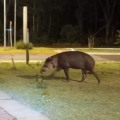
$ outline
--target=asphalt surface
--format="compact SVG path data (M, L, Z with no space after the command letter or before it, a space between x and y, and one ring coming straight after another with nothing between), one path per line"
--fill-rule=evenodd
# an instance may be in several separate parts
M116 55L112 54L114 55L96 55L98 56L102 58L103 58L113 61L120 61L120 55Z
M102 61L100 62L109 61L120 61L120 53L87 53L90 54L95 60L96 61L100 61L98 62ZM25 62L26 61L26 57L25 54L0 54L0 62L12 62L12 58L14 61L15 62ZM30 62L39 62L43 61L48 57L52 55L53 54L30 54Z

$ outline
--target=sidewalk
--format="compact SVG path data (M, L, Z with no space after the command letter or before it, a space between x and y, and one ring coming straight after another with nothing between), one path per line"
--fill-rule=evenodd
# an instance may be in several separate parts
M10 96L4 92L2 91L0 91L0 120L50 120L50 119L44 116L40 113L29 108L23 105L17 101L11 98L11 96Z

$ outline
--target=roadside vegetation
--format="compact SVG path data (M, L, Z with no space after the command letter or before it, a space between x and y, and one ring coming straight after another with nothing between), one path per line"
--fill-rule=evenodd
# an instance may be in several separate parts
M65 77L63 71L58 72L54 77L50 78L47 76L54 70L51 70L45 73L43 78L39 77L38 81L36 81L36 74L39 74L39 71L42 65L42 63L36 63L28 65L24 63L15 63L15 67L10 63L1 63L0 66L0 89L5 91L9 94L15 99L19 101L23 104L41 112L47 116L52 120L97 120L118 120L118 118L120 118L120 86L120 62L113 62L109 63L104 62L100 63L97 63L96 66L95 70L99 77L100 77L101 81L100 85L98 85L97 81L94 77L93 75L87 75L87 76L86 80L82 83L78 82L81 78L81 74L80 70L70 70L70 76L72 80L68 83L65 79ZM43 79L43 82L40 80Z

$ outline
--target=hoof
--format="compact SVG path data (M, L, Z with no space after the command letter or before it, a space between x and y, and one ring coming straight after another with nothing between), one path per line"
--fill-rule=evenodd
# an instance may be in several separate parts
M83 82L85 80L81 80L78 82Z

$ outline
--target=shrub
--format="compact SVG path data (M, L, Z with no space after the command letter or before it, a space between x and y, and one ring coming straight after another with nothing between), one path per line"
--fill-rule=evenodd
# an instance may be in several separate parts
M33 44L30 42L26 44L21 40L16 43L16 48L19 49L26 49L27 46L30 50L31 49L33 48Z
M72 43L77 42L81 42L81 35L82 31L81 33L79 26L78 26L67 25L63 26L60 32L60 36L61 36L63 42L68 42Z
M29 47L27 48L31 49L33 48L33 44L30 42L26 44L25 47Z
M39 37L39 42L43 44L48 44L49 40L49 38L47 34L45 34Z
M66 36L68 32L69 30L70 32L70 28L71 30L73 26L68 24L64 26L63 26L60 32L60 34L61 38L66 39L67 39L67 36Z
M67 35L67 41L70 41L72 43L81 41L80 40L80 33L81 33L78 26L74 26L67 32L66 37Z
M19 49L25 49L25 45L23 41L21 40L16 43L16 48Z
M114 44L116 45L120 45L120 30L117 30L116 33L115 38L116 40Z

